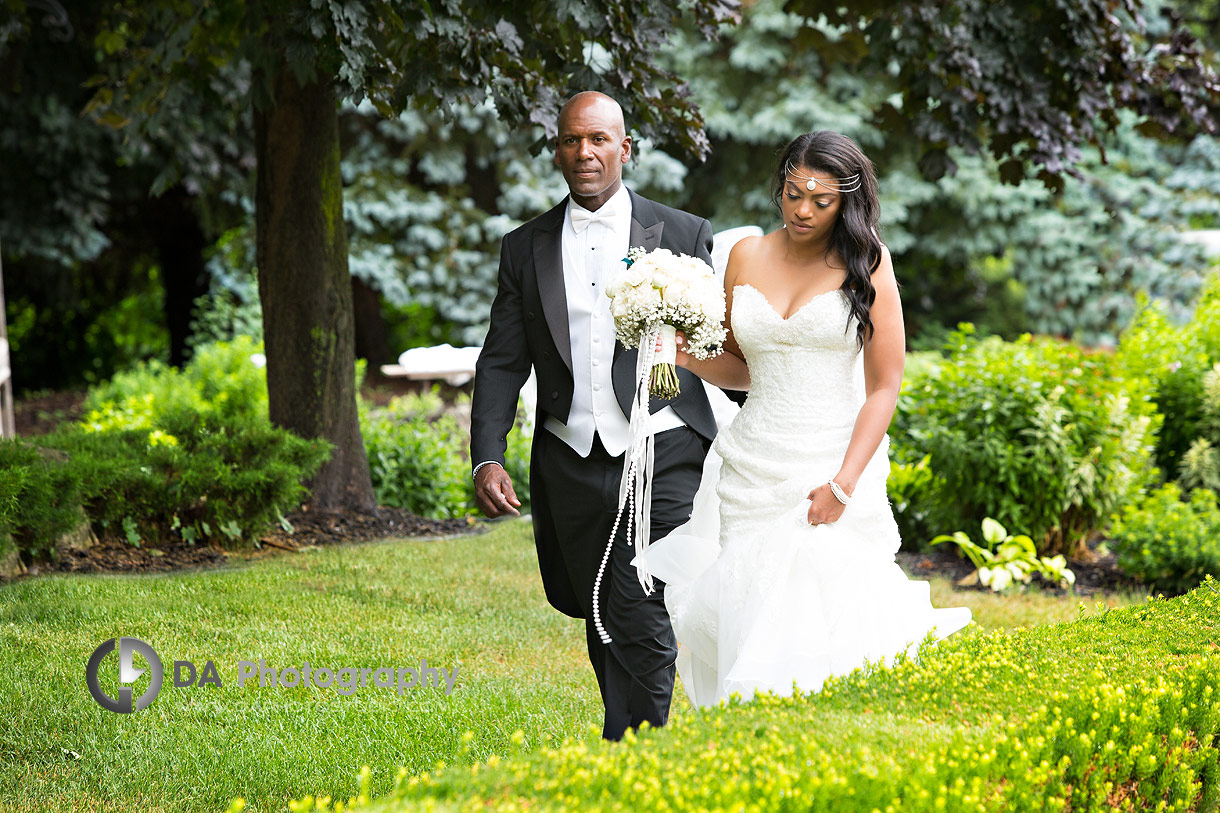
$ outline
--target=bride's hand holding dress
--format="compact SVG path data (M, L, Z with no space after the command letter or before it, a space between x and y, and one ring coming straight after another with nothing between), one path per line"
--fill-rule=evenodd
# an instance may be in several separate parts
M856 417L851 437L841 466L832 479L850 499L862 473L884 440L896 406L901 384L905 359L905 331L898 288L888 248L882 245L880 263L872 276L875 297L869 312L873 327L867 335L862 352L865 398ZM846 506L835 497L829 482L815 485L806 497L811 500L808 516L811 525L833 522L840 518Z

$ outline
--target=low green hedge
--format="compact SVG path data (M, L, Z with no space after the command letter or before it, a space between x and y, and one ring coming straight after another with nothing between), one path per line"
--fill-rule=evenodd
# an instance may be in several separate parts
M378 504L404 508L420 516L438 518L463 517L477 514L469 454L469 432L447 408L436 387L429 391L395 398L386 407L361 409L361 429L368 456L372 480ZM532 437L521 431L525 416L519 413L515 428L507 436L506 469L511 477L523 513L529 510L529 465ZM460 394L454 405L459 412L469 408L469 397Z
M163 420L156 429L112 429L97 432L76 427L41 438L40 444L64 451L81 482L80 499L97 532L124 536L133 544L176 536L188 541L215 541L225 545L250 540L300 504L308 494L301 482L314 474L331 454L326 440L304 440L283 429L272 427L266 418L251 416L213 416L205 426L199 413L179 413L174 420Z
M249 540L297 507L308 492L303 485L330 456L330 444L324 440L306 440L271 425L267 413L265 374L257 344L242 336L234 342L202 346L182 371L155 362L139 365L94 388L87 395L83 420L36 439L36 447L26 442L0 441L0 540L10 537L28 560L49 554L58 538L87 518L97 533L125 538L133 544L176 537L190 542L205 541L228 545Z
M6 555L12 546L33 556L49 553L53 549L55 541L81 523L80 498L82 488L81 475L32 445L20 440L0 439L0 555Z
M1220 579L1220 500L1215 492L1207 489L1194 489L1185 499L1177 484L1169 483L1150 493L1140 503L1125 507L1111 529L1109 544L1116 554L1119 567L1126 573L1157 589L1177 594L1188 590L1209 574Z
M651 811L778 810L888 811L911 810L992 811L1216 810L1220 802L1220 654L1214 643L1220 624L1220 588L1210 579L1185 596L1086 615L1076 622L988 634L967 631L887 668L871 667L829 682L820 694L783 699L767 696L684 715L666 728L629 736L626 743L609 744L593 738L535 751L519 736L519 753L473 765L443 766L419 777L400 776L391 795L367 804L359 796L343 804L369 810L647 810ZM330 801L308 797L293 804L295 810L330 809Z

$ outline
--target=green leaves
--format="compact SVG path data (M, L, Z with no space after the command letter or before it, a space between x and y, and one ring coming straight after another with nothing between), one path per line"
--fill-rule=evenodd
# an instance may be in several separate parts
M82 505L94 527L118 534L134 545L175 534L187 541L218 540L228 545L253 536L297 506L305 493L300 481L316 472L330 452L327 443L306 441L271 425L267 416L265 373L251 361L253 342L240 340L230 345L201 347L184 372L155 363L121 375L90 393L85 420L39 441L47 447L67 452L67 462L49 468L50 479L39 482L36 493L22 494L25 518L18 523L19 540L25 540L24 529L42 527L65 510L78 521ZM5 480L10 463L25 468L28 459L5 460L8 447L0 444L0 482ZM33 552L55 540L55 534L40 535L41 541L22 542ZM38 518L43 504L59 506L49 518ZM0 532L5 530L5 517L0 503Z
M385 410L370 414L361 427L366 447L374 489L379 504L404 508L420 516L436 518L464 517L473 510L473 489L468 462L459 455L467 442L452 415L433 415L417 410L418 400L407 398Z
M1149 403L1135 398L1110 356L1086 352L1066 343L1024 336L1014 342L974 338L969 328L951 334L945 344L946 360L909 376L900 395L893 431L898 459L905 462L927 455L936 478L924 492L931 527L963 527L992 517L1005 525L1027 528L1044 553L1070 553L1149 479L1153 434L1157 422Z
M1007 537L1006 531L1002 525L990 517L985 517L982 522L982 527L984 539L988 544L988 548L994 548L995 545L1005 540ZM1029 537L1021 537L1025 540Z
M988 516L981 521L985 546L976 545L962 530L950 535L939 535L930 541L933 546L947 541L954 542L976 567L976 571L958 582L964 585L977 582L989 587L995 592L1003 592L1015 583L1029 584L1034 573L1040 573L1051 585L1063 582L1071 586L1075 581L1075 573L1067 568L1065 556L1039 557L1033 540L1027 535L1010 535L1000 523Z
M99 31L94 41L96 46L101 49L108 55L116 54L125 48L127 44L126 38L121 30L104 29Z
M20 551L32 556L49 555L58 539L81 524L83 518L80 511L79 500L84 486L80 472L68 469L56 456L19 439L0 439L0 553L6 553L10 537Z
M454 411L447 410L435 388L430 392L396 398L385 408L370 410L362 416L361 430L368 454L373 482L379 504L404 508L420 516L435 518L454 518L476 514L470 462L467 457L469 433L454 417L468 409L468 399L460 399ZM516 494L527 506L529 501L529 473L530 439L522 432L520 418L517 427L508 437L506 469L512 478Z
M1220 429L1209 415L1220 415L1220 376L1209 378L1214 365L1220 364L1220 278L1212 277L1205 287L1192 319L1184 324L1176 324L1171 320L1163 303L1144 303L1133 323L1121 338L1117 358L1126 376L1139 385L1135 397L1150 400L1165 417L1157 438L1156 461L1167 476L1182 475L1186 455L1200 437L1220 444ZM1196 449L1195 457L1205 457L1206 453ZM1194 460L1199 465L1206 460Z
M491 3L476 0L438 4L395 2L318 2L303 6L276 0L247 3L214 0L197 10L176 0L119 3L111 7L110 20L96 37L106 57L103 67L115 96L99 106L116 109L118 119L147 127L161 101L178 85L198 86L209 79L197 66L244 62L255 70L254 100L257 107L274 103L264 78L283 64L304 84L319 75L333 79L353 102L368 97L384 115L399 112L409 106L445 112L454 104L478 104L491 97L506 120L539 122L552 131L560 102L577 89L602 89L617 96L641 136L668 141L693 158L702 158L709 150L700 115L680 78L660 67L658 57L677 21L688 16L704 37L714 37L718 25L736 17L737 2L661 0L647 4L612 2L605 8L569 2ZM588 63L596 45L604 54L604 63L596 70Z
M901 131L914 137L926 152L920 168L932 180L953 169L943 158L943 148L950 144L970 154L985 150L1004 165L1004 181L1018 183L1031 167L1050 188L1061 189L1064 175L1073 175L1083 144L1100 144L1103 133L1116 127L1119 110L1134 111L1162 133L1216 132L1220 82L1195 37L1178 21L1152 26L1140 17L1141 4L1130 0L1028 0L1000 3L978 0L875 2L844 5L823 0L789 0L784 8L812 20L822 19L847 31L836 40L814 35L803 38L827 63L848 59L857 73L879 77L893 71L903 102L886 110L887 116L899 112L905 123ZM868 44L855 58L840 45L857 38Z
M896 460L891 460L889 476L886 481L887 491L899 528L903 550L917 550L922 548L932 533L928 524L929 517L938 486L935 475L931 468L929 455L925 455L915 463L901 463Z
M140 546L142 540L137 521L132 516L123 516L121 522L121 526L125 537L128 543L136 547Z
M1119 566L1126 572L1146 583L1152 588L1177 593L1193 589L1207 574L1220 574L1220 506L1216 492L1206 489L1196 489L1184 500L1182 491L1175 483L1168 483L1148 494L1141 502L1125 507L1117 518L1111 531L1111 545L1117 555Z

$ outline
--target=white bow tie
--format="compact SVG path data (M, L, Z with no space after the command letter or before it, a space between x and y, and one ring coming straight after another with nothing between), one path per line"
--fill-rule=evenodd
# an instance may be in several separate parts
M580 208L574 207L570 209L570 215L573 228L576 233L581 233L588 227L590 223L599 222L608 225L613 222L613 214L600 210L593 212Z

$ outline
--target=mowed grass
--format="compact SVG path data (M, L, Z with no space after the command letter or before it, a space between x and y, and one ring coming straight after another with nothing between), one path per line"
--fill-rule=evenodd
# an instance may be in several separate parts
M232 564L220 569L151 576L48 575L0 587L0 695L6 706L0 729L0 810L224 810L232 797L243 796L249 810L278 810L305 794L346 798L353 793L361 766L371 767L373 797L388 793L400 766L413 775L433 768L438 761L464 763L559 744L565 739L597 740L602 718L597 689L585 655L583 624L550 609L542 595L529 523L511 521L479 536L338 546ZM129 716L106 711L92 700L85 683L85 663L100 642L120 636L137 637L152 645L165 665L165 684L152 706ZM333 689L238 686L238 661L263 659L269 667L418 667L421 661L459 672L451 695L436 687L397 689L368 686L347 697ZM1075 619L1080 600L1031 592L1011 598L955 589L947 579L933 578L933 601L939 606L970 606L985 629L1010 628ZM224 687L176 688L171 685L174 660L213 661ZM115 694L119 656L111 653L103 664L102 684ZM694 714L680 689L675 692L674 719ZM1109 607L1143 599L1134 595L1109 598ZM136 697L149 685L147 673L133 685Z
M224 809L232 796L244 795L253 810L280 810L295 793L348 793L362 764L373 768L375 790L387 791L399 766L416 773L456 754L465 730L476 732L473 753L506 752L510 733L521 728L535 742L555 742L600 720L596 685L585 677L583 624L550 610L542 599L529 525L515 522L483 535L436 541L405 541L334 547L258 560L248 565L164 576L46 576L0 588L0 694L7 708L0 732L0 808L23 810L183 810ZM420 661L458 671L454 690L365 688L348 697L329 689L237 687L237 662L263 658L269 666L418 667ZM147 641L160 655L168 677L151 707L129 716L108 712L93 702L85 683L85 663L101 641L124 634ZM224 688L175 689L168 676L174 660L214 661ZM117 682L118 655L110 654L104 666ZM146 675L134 685L137 697L149 683Z

